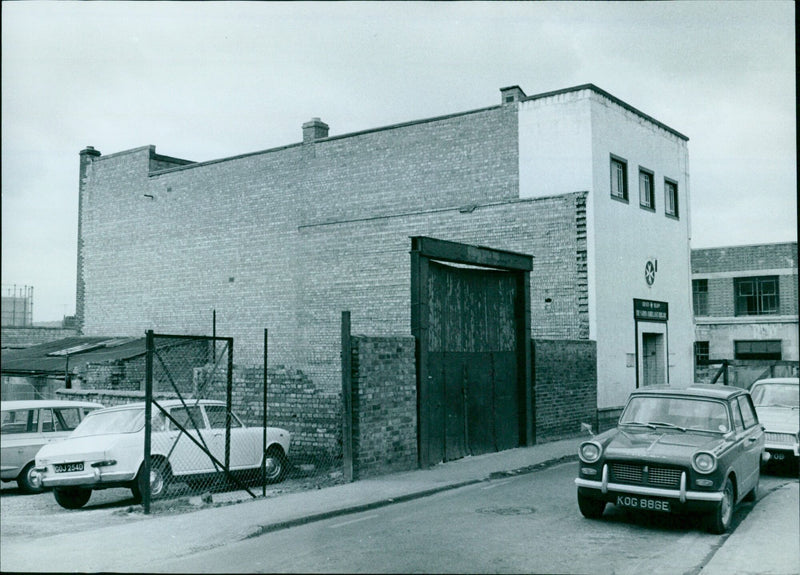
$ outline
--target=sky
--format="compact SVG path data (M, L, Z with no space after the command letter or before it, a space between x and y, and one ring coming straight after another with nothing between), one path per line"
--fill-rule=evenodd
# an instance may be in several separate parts
M301 124L317 116L330 126L330 136L498 105L500 87L518 85L529 95L591 83L689 137L692 248L797 241L795 21L793 1L756 1L596 2L288 2L2 2L2 294L16 286L33 286L33 322L58 320L75 313L79 151L90 145L105 154L155 144L158 153L199 162L301 142Z

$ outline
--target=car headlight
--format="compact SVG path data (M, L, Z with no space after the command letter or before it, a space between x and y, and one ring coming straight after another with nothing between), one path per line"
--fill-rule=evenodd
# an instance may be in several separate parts
M579 450L579 458L586 463L594 463L601 457L602 449L600 445L594 442L589 441L581 444Z
M708 474L714 471L717 466L717 459L713 454L706 452L698 452L693 456L692 463L693 469L699 473L704 474Z

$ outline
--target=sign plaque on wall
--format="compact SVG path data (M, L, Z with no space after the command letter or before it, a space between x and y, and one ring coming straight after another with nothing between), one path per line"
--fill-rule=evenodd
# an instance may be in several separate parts
M649 300L638 299L634 298L634 319L638 321L668 321L668 303L664 302Z

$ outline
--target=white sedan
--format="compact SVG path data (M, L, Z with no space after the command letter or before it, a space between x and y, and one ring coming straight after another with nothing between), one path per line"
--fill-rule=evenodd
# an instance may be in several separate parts
M56 501L65 508L78 509L87 503L93 489L128 487L138 499L147 486L143 471L145 403L137 403L102 409L89 414L66 440L45 446L36 454L36 466L43 486L53 488ZM153 500L163 496L173 479L191 483L218 476L225 458L227 408L222 401L189 399L185 404L178 399L157 402L171 416L166 418L156 404L152 406L150 491ZM266 481L272 483L282 480L286 472L291 433L283 429L267 427L266 449L263 440L264 427L246 427L235 414L230 413L230 472L241 477L259 477L262 463L266 471Z

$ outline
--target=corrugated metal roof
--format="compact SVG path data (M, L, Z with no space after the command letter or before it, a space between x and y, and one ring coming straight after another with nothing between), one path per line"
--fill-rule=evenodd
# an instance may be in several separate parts
M0 371L5 375L64 374L68 357L70 373L75 368L86 364L134 358L145 354L146 350L145 338L111 337L85 337L81 336L62 339L20 349L1 350L0 359Z

